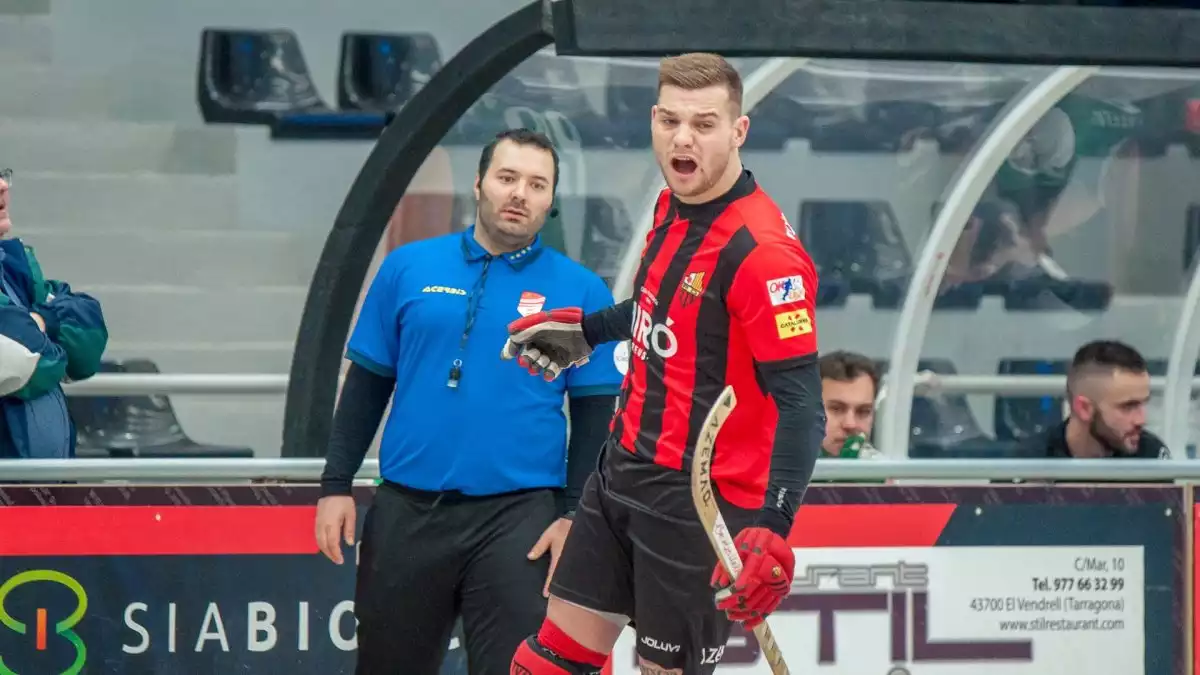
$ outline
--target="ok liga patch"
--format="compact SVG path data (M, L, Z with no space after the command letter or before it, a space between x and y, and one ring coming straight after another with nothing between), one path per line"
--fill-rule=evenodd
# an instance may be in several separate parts
M804 301L806 296L805 289L802 277L797 275L769 280L766 284L772 307Z

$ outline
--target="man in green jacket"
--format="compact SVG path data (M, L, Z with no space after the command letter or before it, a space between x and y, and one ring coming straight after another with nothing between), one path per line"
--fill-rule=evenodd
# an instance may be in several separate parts
M108 334L99 302L88 295L73 291L66 282L45 278L32 248L18 239L9 238L12 225L9 208L12 171L4 168L0 173L0 458L66 458L74 456L76 436L61 383L89 378L96 373L107 344Z

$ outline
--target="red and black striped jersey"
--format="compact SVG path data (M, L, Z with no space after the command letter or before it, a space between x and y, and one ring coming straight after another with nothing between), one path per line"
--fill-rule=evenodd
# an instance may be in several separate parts
M732 384L739 402L718 437L713 463L713 480L724 498L743 508L761 508L767 483L778 411L761 384L760 370L788 367L817 357L817 331L814 307L818 281L815 266L782 212L747 170L727 195L702 205L683 204L667 190L661 192L634 283L631 356L617 413L611 427L612 438L634 455L672 469L690 472L691 457L705 418L724 386Z

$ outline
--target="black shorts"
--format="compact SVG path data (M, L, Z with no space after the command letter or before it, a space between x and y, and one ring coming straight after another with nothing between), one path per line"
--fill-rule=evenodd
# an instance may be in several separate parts
M355 596L358 631L357 675L437 675L443 668L456 619L461 617L463 644L472 675L509 675L513 653L526 637L537 632L545 616L546 602L541 594L549 567L549 555L530 562L526 554L559 513L555 494L548 489L487 497L458 497L415 491L387 482L379 487L364 521Z
M715 608L714 591L709 585L717 559L692 502L689 474L648 463L610 445L598 471L591 476L583 492L570 533L551 582L551 593L560 599L592 610L628 616L637 633L637 655L663 668L682 668L687 675L713 673L722 656L733 626L722 611ZM758 512L735 507L717 495L722 514L733 533L752 524Z

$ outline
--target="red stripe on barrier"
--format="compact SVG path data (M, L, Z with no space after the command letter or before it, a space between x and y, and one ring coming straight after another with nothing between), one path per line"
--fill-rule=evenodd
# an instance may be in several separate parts
M955 504L841 504L837 505L804 505L799 510L788 541L794 548L823 547L926 547L934 545L956 508Z
M39 506L35 507L0 507L0 556L172 555L309 554L317 552L314 534L315 506Z

